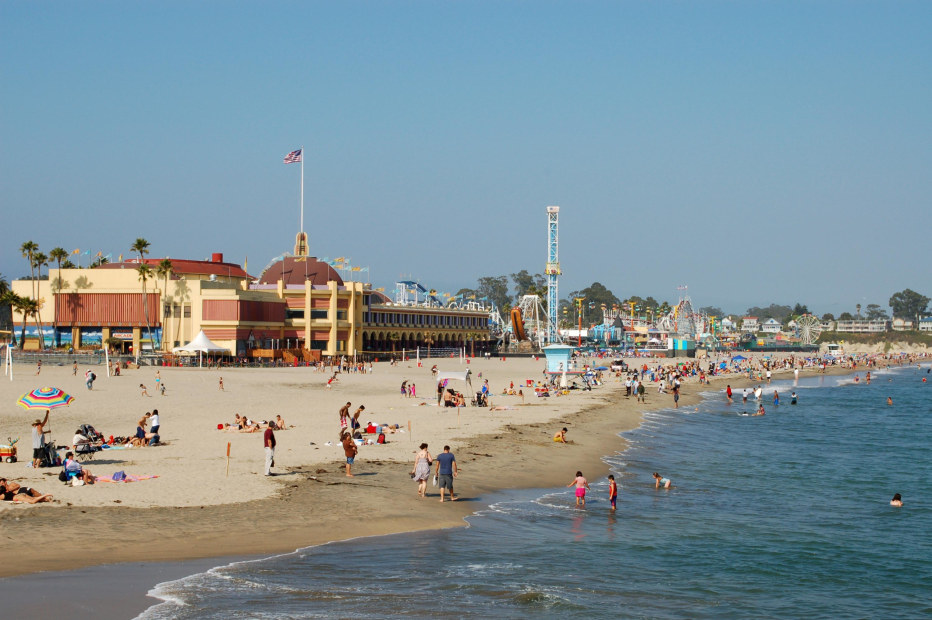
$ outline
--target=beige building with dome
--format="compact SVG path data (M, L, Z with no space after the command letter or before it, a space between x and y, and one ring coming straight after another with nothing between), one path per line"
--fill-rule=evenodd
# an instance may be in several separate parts
M466 350L467 355L487 350L490 345L488 314L482 311L397 304L363 282L345 282L333 267L306 254L306 235L299 233L294 253L275 261L255 280L239 265L223 262L223 254L215 253L210 261L146 258L107 264L91 269L52 269L50 280L37 281L41 301L41 331L32 316L26 324L26 348L50 347L99 348L105 343L113 349L128 352L151 350L166 352L190 342L202 330L212 341L239 356L279 356L284 349L307 359L325 356L361 354L432 348ZM142 262L155 271L164 260L171 260L171 271L147 280L144 295L138 269ZM13 281L14 293L32 297L32 280ZM17 339L23 327L23 316L13 312Z

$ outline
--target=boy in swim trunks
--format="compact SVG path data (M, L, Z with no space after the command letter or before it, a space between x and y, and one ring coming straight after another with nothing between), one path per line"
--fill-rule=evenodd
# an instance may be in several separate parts
M609 483L609 498L611 505L611 510L614 511L616 510L617 493L617 485L613 475L608 475Z

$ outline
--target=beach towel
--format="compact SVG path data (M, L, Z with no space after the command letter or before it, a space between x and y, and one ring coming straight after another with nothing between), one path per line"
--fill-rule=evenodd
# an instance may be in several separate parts
M133 482L156 478L160 477L157 475L137 475L125 474L125 478L122 480L114 480L113 475L107 476L99 476L95 478L95 482L108 482L112 483L121 482Z

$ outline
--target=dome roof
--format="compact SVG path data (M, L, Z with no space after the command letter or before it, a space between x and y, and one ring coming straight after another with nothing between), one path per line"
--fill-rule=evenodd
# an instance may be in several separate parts
M275 261L259 277L259 284L275 284L283 278L285 285L298 285L303 286L308 279L313 285L326 285L328 281L336 281L341 287L344 283L336 270L326 263L320 261L313 257L302 257L286 256L281 260Z

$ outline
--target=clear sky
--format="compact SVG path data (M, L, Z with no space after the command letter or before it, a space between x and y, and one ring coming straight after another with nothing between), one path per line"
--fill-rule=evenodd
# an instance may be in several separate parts
M742 313L750 305L807 303L817 313L853 311L855 303L886 303L892 293L908 287L932 297L929 243L932 184L932 2L543 2L173 2L149 2L5 2L0 5L0 272L9 280L29 273L18 246L31 238L46 252L54 246L125 255L137 236L150 240L152 256L202 259L217 251L257 274L271 258L292 248L298 226L300 166L281 163L288 151L305 146L305 221L312 255L351 257L354 265L370 266L372 284L390 289L402 274L445 292L475 286L477 277L543 270L547 254L546 205L560 205L561 296L599 280L622 298L634 294L676 301L678 285L687 284L694 303Z

